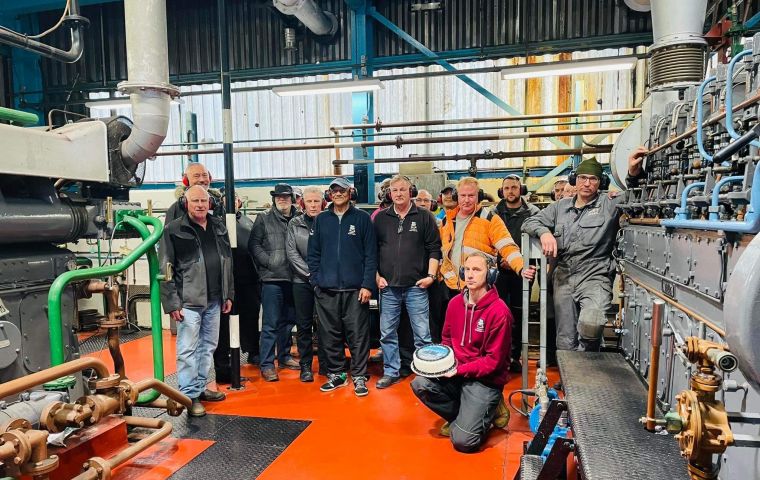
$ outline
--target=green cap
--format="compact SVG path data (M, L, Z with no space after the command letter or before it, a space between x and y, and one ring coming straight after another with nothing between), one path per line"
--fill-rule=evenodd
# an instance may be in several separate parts
M595 157L592 157L585 160L580 163L576 170L576 175L593 175L600 179L602 178L603 174L603 169L601 164L597 161Z

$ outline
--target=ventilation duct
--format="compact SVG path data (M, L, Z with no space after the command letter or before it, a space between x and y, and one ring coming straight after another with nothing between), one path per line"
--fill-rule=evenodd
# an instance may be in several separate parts
M330 12L324 11L316 4L314 0L273 0L274 5L282 14L294 16L309 30L316 35L326 37L332 37L337 33L339 25L336 16Z

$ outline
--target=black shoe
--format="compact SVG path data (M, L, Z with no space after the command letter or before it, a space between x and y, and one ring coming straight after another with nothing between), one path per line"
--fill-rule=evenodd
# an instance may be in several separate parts
M413 373L410 366L402 365L399 371L399 376L403 378L409 377Z
M274 368L266 368L261 370L261 376L265 381L270 382L275 382L279 380L278 374L277 373Z
M199 398L194 398L196 399L192 399L192 403L190 407L187 412L189 417L201 417L206 415L206 411Z
M300 377L300 381L303 382L314 382L314 377L311 368L307 367L303 367L301 368Z
M218 402L224 400L227 396L222 392L214 391L207 389L200 395L199 400L203 401L214 402Z
M521 373L522 371L522 366L519 360L513 359L512 359L509 366L509 372L512 373Z
M389 387L401 381L401 376L394 376L384 375L376 382L376 389L384 389Z
M330 374L330 372L327 376L329 380L320 387L320 391L325 392L329 392L341 387L348 385L347 377L345 373L335 374Z
M361 376L361 377L353 377L354 388L354 392L356 396L361 397L368 395L369 391L366 385L366 381L365 377Z

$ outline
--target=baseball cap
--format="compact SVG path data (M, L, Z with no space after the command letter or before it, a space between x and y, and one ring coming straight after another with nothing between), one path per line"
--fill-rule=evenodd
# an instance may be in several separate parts
M346 178L342 177L337 177L330 183L329 187L331 188L334 186L338 186L338 187L347 189L351 188L351 184Z

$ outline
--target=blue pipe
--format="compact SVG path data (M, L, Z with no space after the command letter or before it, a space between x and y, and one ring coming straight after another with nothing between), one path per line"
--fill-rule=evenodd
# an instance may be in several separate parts
M694 182L684 188L681 198L681 207L676 210L677 215L676 218L682 220L688 220L688 214L687 205L688 193L692 190L700 187L704 188L706 184L705 182Z
M704 230L721 230L729 232L756 234L760 231L760 164L754 171L749 205L743 221L726 221L704 220L686 220L679 216L677 219L665 220L661 222L662 226L669 228L684 228Z
M729 64L727 71L727 80L725 104L726 114L725 120L726 128L730 136L734 139L738 139L741 135L735 131L733 124L733 115L732 106L733 86L733 72L736 63L742 58L753 53L752 49L748 49L741 52L733 57ZM756 147L760 147L760 142L755 140L750 143Z
M704 148L703 141L703 104L704 90L709 83L716 80L715 75L704 80L699 87L697 97L697 133L696 131L698 149L704 159L711 162L713 159L712 155L708 154Z
M709 220L719 220L719 217L717 209L719 205L719 199L720 189L725 185L729 183L733 183L743 181L744 177L742 176L730 176L720 179L722 180L718 181L712 191L711 208L709 215ZM714 210L716 211L712 211L714 206Z

